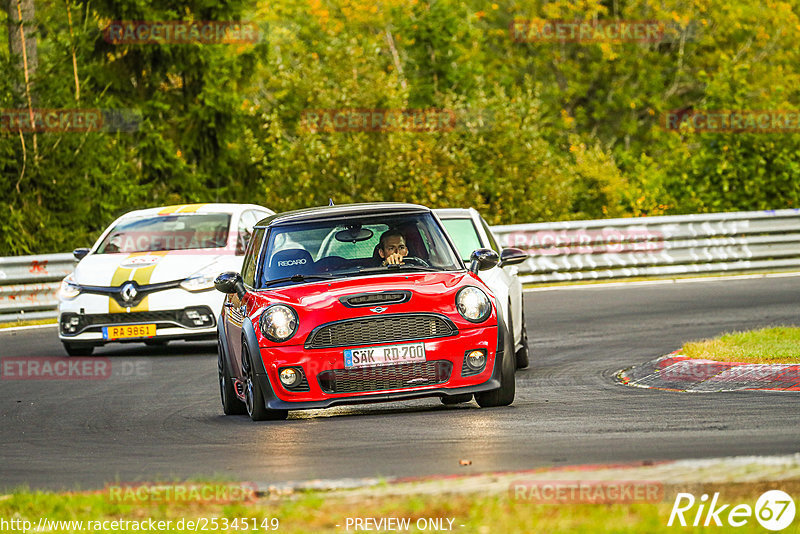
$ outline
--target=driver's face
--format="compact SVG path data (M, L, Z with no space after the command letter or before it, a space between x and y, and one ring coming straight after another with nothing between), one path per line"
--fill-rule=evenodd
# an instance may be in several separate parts
M385 240L383 249L381 249L381 255L383 259L390 255L395 254L399 254L404 257L408 254L408 250L405 244L404 238L397 236L391 236Z

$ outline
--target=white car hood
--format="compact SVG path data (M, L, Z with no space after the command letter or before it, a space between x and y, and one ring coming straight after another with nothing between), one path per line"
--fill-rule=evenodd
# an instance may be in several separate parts
M75 283L82 285L110 287L120 285L123 281L134 280L141 285L182 280L204 270L218 270L215 274L228 270L240 270L243 257L229 254L223 255L215 255L207 253L190 254L185 251L173 251L171 252L156 252L124 254L90 254L80 261L74 272Z

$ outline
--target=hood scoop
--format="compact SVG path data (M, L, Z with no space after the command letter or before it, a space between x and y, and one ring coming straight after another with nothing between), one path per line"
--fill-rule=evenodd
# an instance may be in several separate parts
M407 302L411 297L411 292L406 290L392 290L388 291L362 293L344 296L338 299L345 306L351 308L365 307L369 306L391 304L395 304Z

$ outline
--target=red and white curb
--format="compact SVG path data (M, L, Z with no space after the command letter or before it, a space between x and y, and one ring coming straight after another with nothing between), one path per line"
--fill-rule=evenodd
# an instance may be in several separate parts
M723 362L701 359L694 359L674 353L643 364L619 371L616 378L623 384L635 387L687 392L714 392L751 390L774 391L800 391L800 364L756 364L737 362Z

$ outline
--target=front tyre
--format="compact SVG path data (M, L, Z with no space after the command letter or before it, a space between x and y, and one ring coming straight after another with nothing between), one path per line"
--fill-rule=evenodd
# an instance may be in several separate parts
M94 347L90 345L77 345L72 343L66 342L62 342L65 350L69 356L77 357L80 356L88 356L92 354Z
M516 365L517 369L520 369L528 367L530 363L527 328L526 330L524 310L523 310L522 317L522 323L521 340L522 346L516 353Z
M247 413L245 404L239 400L236 394L233 382L228 371L226 363L223 355L220 341L218 339L218 376L223 413L226 415L243 415Z
M266 408L264 395L260 383L255 377L254 368L252 357L246 344L243 344L242 350L247 355L248 361L248 368L246 372L245 396L247 413L253 421L278 420L285 420L288 416L288 410L274 410Z
M501 386L497 389L485 392L475 394L475 399L478 405L482 407L493 407L510 405L513 401L515 396L515 379L516 361L513 342L507 334L504 338L504 352L501 364ZM497 327L504 328L502 323Z

